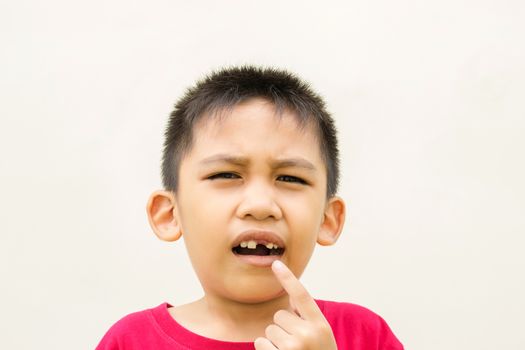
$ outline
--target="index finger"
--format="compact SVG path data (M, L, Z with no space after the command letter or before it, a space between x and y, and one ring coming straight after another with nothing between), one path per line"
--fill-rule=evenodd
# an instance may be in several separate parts
M290 297L292 302L303 319L317 319L320 315L324 318L317 304L302 284L288 268L285 264L278 260L277 260L272 263L272 270L280 283Z

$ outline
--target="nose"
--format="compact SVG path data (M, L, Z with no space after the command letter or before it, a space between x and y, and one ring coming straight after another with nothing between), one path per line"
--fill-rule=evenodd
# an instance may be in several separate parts
M274 189L270 184L266 184L263 180L259 181L254 180L246 184L242 193L242 197L237 210L237 216L242 219L251 218L258 220L264 220L270 218L277 220L282 219L282 212L280 207L276 201Z

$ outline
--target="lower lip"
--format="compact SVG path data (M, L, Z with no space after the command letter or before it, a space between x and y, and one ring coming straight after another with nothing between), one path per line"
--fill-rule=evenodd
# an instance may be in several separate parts
M253 255L246 255L234 254L236 257L244 263L259 267L270 267L273 262L273 261L278 260L283 256L279 255L265 255L261 256Z

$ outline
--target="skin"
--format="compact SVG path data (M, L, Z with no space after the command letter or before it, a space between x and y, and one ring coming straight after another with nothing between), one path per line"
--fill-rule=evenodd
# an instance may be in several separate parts
M194 144L181 162L178 192L156 191L149 198L147 209L150 225L157 236L166 241L175 241L183 236L190 260L204 290L204 297L194 302L168 309L172 316L187 329L210 338L227 341L255 341L256 349L331 349L335 342L324 317L297 278L303 273L317 243L323 245L334 245L341 232L345 218L345 204L339 197L326 198L326 171L314 130L310 125L300 128L295 115L287 110L277 117L273 104L261 99L251 99L236 106L222 118L205 117L194 127ZM231 251L233 240L242 232L251 229L275 231L284 241L286 250L281 259L285 268L258 267L241 262ZM286 342L277 340L282 338L282 333L277 334L275 329L280 329L291 337ZM306 330L324 341L312 343L312 336L303 337ZM275 319L277 315L296 316L294 323L289 316L286 322ZM286 159L295 161L282 163Z
M254 340L255 349L259 350L290 349L337 349L337 345L330 326L315 301L309 294L305 288L287 267L279 261L272 263L272 269L279 282L290 297L290 302L293 306L294 311L280 310L274 314L274 323L265 328L265 337L260 337Z

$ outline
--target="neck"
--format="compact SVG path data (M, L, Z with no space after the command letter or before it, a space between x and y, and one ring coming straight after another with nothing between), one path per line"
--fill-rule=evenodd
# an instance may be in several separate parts
M279 309L291 310L288 295L286 294L264 302L254 303L243 303L214 296L208 295L204 296L201 301L205 306L211 317L219 319L223 319L238 324L245 324L256 323L260 320L273 320L273 316Z
M200 323L199 329L193 329L196 333L219 340L228 341L246 342L251 341L260 336L264 336L265 328L269 325L273 323L273 316L278 310L282 309L291 311L288 294L264 302L256 303L243 303L207 294L204 297L194 302L191 307L193 315L199 315Z

